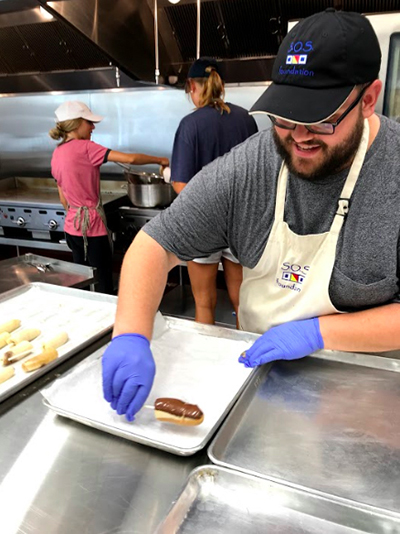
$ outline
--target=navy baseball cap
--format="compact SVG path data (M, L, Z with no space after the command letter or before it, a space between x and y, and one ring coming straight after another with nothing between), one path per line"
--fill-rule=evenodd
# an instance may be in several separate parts
M337 11L333 8L329 8L324 11L303 19L289 32L281 44L273 67L272 78L273 82L252 107L249 113L265 113L303 124L310 124L324 121L340 108L356 85L371 82L378 78L381 60L381 52L377 37L368 19L358 13Z
M196 60L191 66L188 73L188 78L204 78L209 77L211 70L216 70L218 74L220 74L220 70L217 63L216 59L209 57L203 57ZM206 70L209 67L213 67L207 73Z

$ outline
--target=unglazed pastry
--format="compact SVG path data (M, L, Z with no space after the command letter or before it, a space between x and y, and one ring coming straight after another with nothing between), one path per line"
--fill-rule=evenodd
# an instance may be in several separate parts
M21 321L17 319L12 319L14 320L11 320L1 324L0 327L0 333L7 332L9 333L15 330L20 327L21 323Z
M64 344L69 340L68 334L65 332L60 332L60 333L42 343L42 348L45 349L52 348L56 349L63 345Z
M0 335L0 349L4 347L8 344L9 339L11 335L9 332L2 332Z
M51 347L46 349L40 354L29 359L22 364L22 369L26 372L30 372L38 369L49 363L54 360L58 357L58 353L56 349Z
M6 381L11 378L15 375L15 368L11 366L4 369L0 370L0 384Z
M3 358L3 366L6 366L19 360L23 358L29 354L33 349L33 344L27 341L22 341L15 345L9 350L4 353Z
M204 415L200 408L196 405L186 403L178 399L172 398L157 398L154 405L155 411L155 417L160 421L169 422L185 426L193 426L200 425L204 419Z
M37 337L41 334L41 330L33 328L29 328L20 331L17 333L11 335L8 341L9 346L10 345L16 345L21 342L24 341L31 341Z

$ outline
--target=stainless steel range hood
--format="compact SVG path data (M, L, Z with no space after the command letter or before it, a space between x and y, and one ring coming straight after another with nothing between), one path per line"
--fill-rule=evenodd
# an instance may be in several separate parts
M154 21L152 8L146 0L120 0L113 2L106 0L58 0L51 2L37 1L67 26L88 40L96 49L101 51L115 65L132 78L149 82L155 82ZM165 47L160 43L160 53L165 55Z
M154 60L150 58L150 52L145 57L140 50L135 53L126 53L130 47L128 39L123 47L120 39L127 39L126 35L112 24L113 17L109 12L110 3L108 1L108 17L96 15L96 1L84 1L79 3L80 11L77 21L68 11L78 5L73 2L50 2L41 6L37 0L0 0L0 93L7 93L57 91L71 91L144 86L143 80L151 80L154 75ZM145 62L148 70L141 68L143 57L147 58ZM56 6L67 18L56 13ZM54 17L48 16L52 8ZM86 28L83 23L88 23L91 29ZM96 39L96 35L101 35L103 39ZM152 45L148 41L144 49Z
M299 0L295 2L288 0L200 0L200 33L198 27L197 9L199 0L181 0L175 5L166 0L52 0L0 0L0 92L28 90L21 80L22 73L34 73L35 79L31 77L29 82L38 90L46 90L54 84L60 89L79 89L76 84L81 80L88 89L131 85L156 82L154 10L157 6L159 68L161 83L173 75L183 82L189 66L196 57L198 48L196 40L200 34L200 55L214 56L222 62L226 82L253 82L270 80L273 61L278 48L286 33L288 20L302 18L332 5L345 10L354 10L354 0ZM363 0L362 11L370 13L396 10L398 3L391 0ZM38 7L44 8L56 18L46 20ZM72 74L84 71L86 75L77 77Z
M83 35L109 56L122 71L148 82L155 81L154 10L157 6L159 43L158 47L161 78L166 81L170 75L177 75L183 82L190 64L196 58L197 14L197 0L183 0L174 5L167 0L123 0L112 3L108 0L58 0L47 3L43 0L37 0L40 4ZM224 62L226 82L264 81L269 79L274 56L286 29L280 22L277 3L263 0L201 0L201 55L214 56Z
M181 0L174 5L167 0L119 0L115 3L107 0L58 0L50 4L54 13L77 29L111 57L126 73L150 82L155 80L154 49L154 10L157 5L160 69L161 75L166 81L170 75L177 75L183 82L190 64L197 56L197 38L200 33L200 54L218 58L223 65L226 82L253 82L270 80L273 62L280 44L286 34L288 21L305 17L331 6L349 11L358 9L353 0L275 0L200 0L200 32L198 32L198 0ZM364 0L360 6L363 12L370 13L397 10L399 4L390 0ZM37 0L44 6L45 0Z
M189 66L196 54L196 0L183 0L175 6L167 0L123 0L55 0L48 2L41 0L0 0L0 92L38 91L87 88L91 89L99 83L99 70L108 68L106 84L100 87L116 86L116 72L110 72L110 63L122 73L121 86L131 83L153 83L156 78L154 26L154 8L158 5L158 49L161 83L171 75L177 75L180 81L184 80ZM273 58L283 32L278 16L277 3L260 0L201 0L201 54L215 56L224 62L226 82L249 82L269 79ZM53 15L55 19L47 21L39 10L40 6ZM87 71L85 76L74 76L73 72Z

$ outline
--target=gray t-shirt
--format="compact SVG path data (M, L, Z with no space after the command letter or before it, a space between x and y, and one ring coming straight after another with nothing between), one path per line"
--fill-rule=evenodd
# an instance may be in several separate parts
M166 249L182 260L205 257L228 246L243 266L254 268L263 254L273 222L277 179L282 161L275 148L271 130L263 130L202 169L191 181L170 207L148 223L143 230ZM352 311L400 301L399 289L400 181L400 124L380 115L381 127L367 154L350 202L350 208L339 237L335 264L330 283L330 297L334 306L343 311ZM289 175L285 207L285 220L293 232L302 235L326 232L332 223L341 191L348 173L348 169L338 174L321 180L308 181Z

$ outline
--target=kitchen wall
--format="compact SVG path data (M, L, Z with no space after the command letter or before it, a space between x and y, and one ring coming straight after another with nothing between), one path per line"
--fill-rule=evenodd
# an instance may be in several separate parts
M88 104L93 111L104 116L104 120L97 125L92 137L94 141L115 150L130 152L141 152L170 157L175 133L181 118L193 110L193 105L183 91L170 88L155 87L153 88L115 90L74 93L49 93L4 97L0 98L0 176L50 176L50 161L56 142L48 136L48 131L54 126L54 111L64 100L80 100ZM249 109L268 86L263 85L226 87L226 100ZM102 167L102 176L121 178L122 170L114 164L109 163ZM266 116L258 115L256 119L260 129L270 126ZM143 170L156 170L156 167L146 166Z

